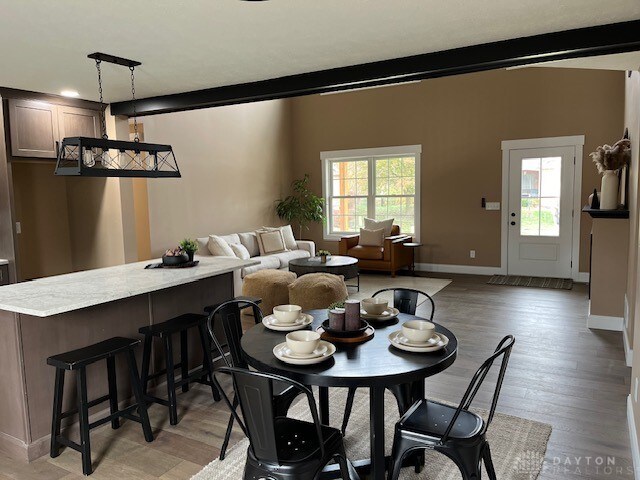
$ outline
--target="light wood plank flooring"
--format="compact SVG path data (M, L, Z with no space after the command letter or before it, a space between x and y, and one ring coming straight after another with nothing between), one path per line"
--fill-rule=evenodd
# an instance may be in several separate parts
M492 350L503 335L511 333L517 338L498 409L502 412L548 423L553 427L541 479L594 478L634 478L630 472L631 457L626 419L626 398L629 392L630 370L625 365L621 334L612 332L590 331L585 327L588 305L585 285L577 285L570 291L486 285L487 277L456 275L439 275L443 278L452 278L453 282L435 296L437 308L435 319L455 332L459 339L460 351L458 359L451 369L427 380L427 392L431 397L457 402L475 369ZM156 404L149 409L156 437L154 443L146 444L138 424L125 421L119 430L113 431L108 425L92 431L94 472L92 479L187 479L218 455L229 413L222 403L213 403L208 387L196 386L189 393L179 395L180 424L170 427L166 409ZM0 479L68 479L81 478L80 454L67 449L56 460L45 456L27 465L0 455ZM587 463L586 457L614 456L617 471L610 474ZM382 276L375 278L381 287L392 285L392 279ZM477 406L487 408L489 394L478 397ZM234 442L242 437L236 432Z

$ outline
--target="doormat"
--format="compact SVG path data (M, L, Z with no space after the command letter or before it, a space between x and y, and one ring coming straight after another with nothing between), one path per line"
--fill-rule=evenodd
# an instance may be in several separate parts
M515 275L493 275L487 284L497 285L516 286L541 288L560 289L571 290L573 286L573 279L568 279L545 277L519 276Z

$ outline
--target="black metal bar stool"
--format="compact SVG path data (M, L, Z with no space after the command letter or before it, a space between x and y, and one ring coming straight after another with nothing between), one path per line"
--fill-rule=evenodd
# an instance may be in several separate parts
M134 351L140 340L120 337L114 337L90 346L49 357L46 363L56 368L50 454L52 458L58 457L61 444L82 453L83 474L88 475L92 473L90 441L90 430L110 421L113 429L120 428L119 417L141 422L146 442L154 441L141 386ZM136 402L120 411L118 407L115 362L116 354L126 354L131 380L132 389ZM86 367L90 364L106 359L107 365L109 394L88 402ZM76 371L77 385L78 407L62 413L62 406L65 370ZM62 419L70 416L79 413L80 444L74 442L60 434ZM109 400L111 414L89 424L89 408ZM132 414L133 410L138 410L138 417Z
M169 408L170 425L178 424L176 389L181 387L183 392L188 392L190 383L199 383L211 386L213 399L218 402L221 398L212 378L213 367L206 327L207 315L189 313L178 316L164 322L140 328L138 332L144 335L144 346L141 383L144 395L146 401L158 403ZM187 331L192 328L198 329L203 355L203 362L202 367L190 372L189 371ZM157 337L163 340L165 355L165 368L153 374L149 374L151 355L151 350L153 337ZM166 374L167 394L167 400L148 394L148 382ZM174 334L180 334L180 359L179 363L174 363L172 338ZM175 379L175 371L179 367L181 371L180 381Z

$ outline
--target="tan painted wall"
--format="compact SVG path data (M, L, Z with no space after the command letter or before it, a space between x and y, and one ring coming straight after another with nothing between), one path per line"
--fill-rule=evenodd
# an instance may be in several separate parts
M640 160L638 145L640 138L640 72L633 72L631 78L627 78L625 82L625 127L629 128L629 133L632 140L632 156L629 171L629 194L628 203L630 212L629 229L628 273L626 295L628 310L627 327L627 337L630 344L634 346L634 330L636 317L640 320L640 299L637 295L638 275L638 263L640 259L638 252L639 227L638 216L639 211L638 184L640 180L638 164Z
M211 233L229 233L249 230L277 222L274 211L274 202L287 191L290 180L290 103L285 100L273 101L152 116L144 119L145 139L149 142L169 143L173 146L182 175L182 179L163 179L148 182L151 255L158 255L185 237L205 236Z
M297 98L292 101L293 143L293 174L297 177L308 171L312 176L312 187L321 192L320 151L400 145L423 144L422 162L421 237L426 246L421 249L419 261L427 263L491 266L500 266L500 212L484 211L480 206L483 195L489 201L501 201L501 140L585 134L582 195L584 204L599 180L596 171L587 155L598 145L616 140L621 136L624 102L624 74L620 72L532 68L507 71L501 70L430 80L415 84L324 96L317 95ZM588 271L588 236L591 226L590 219L582 216L580 270ZM322 228L318 224L310 232L321 248L337 251L337 243L322 241ZM476 259L469 259L470 249L476 249Z

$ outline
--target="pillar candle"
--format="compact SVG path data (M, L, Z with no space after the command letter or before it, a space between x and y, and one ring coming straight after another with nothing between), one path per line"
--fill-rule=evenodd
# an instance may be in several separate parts
M345 303L345 331L352 331L358 329L360 325L360 302L357 300L346 300Z
M345 323L345 313L344 309L333 309L329 311L329 326L332 330L339 331L344 331Z

